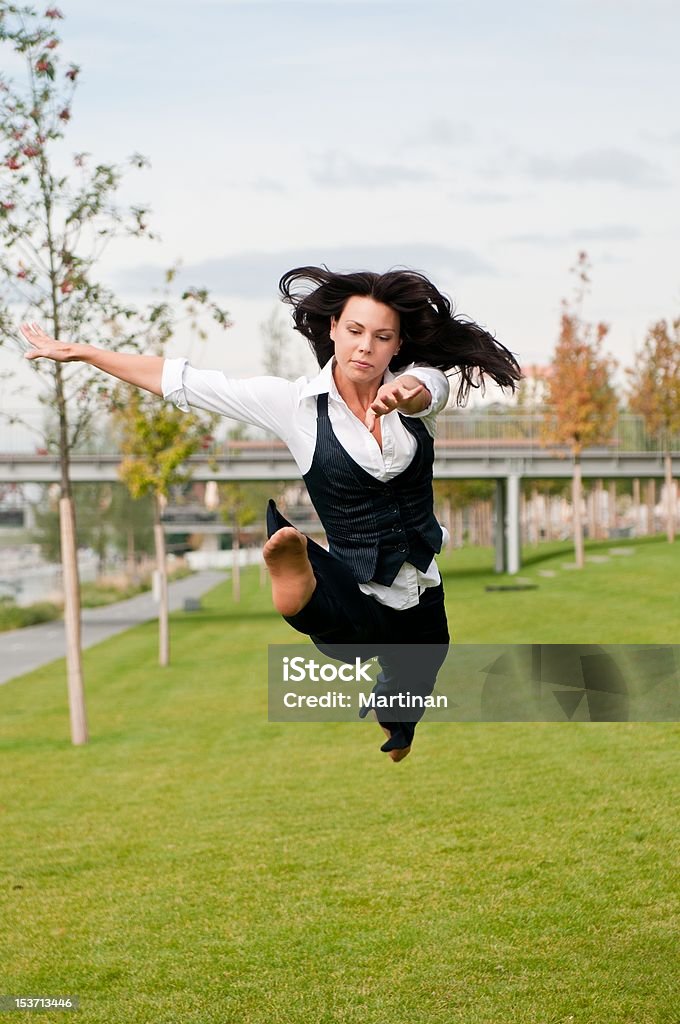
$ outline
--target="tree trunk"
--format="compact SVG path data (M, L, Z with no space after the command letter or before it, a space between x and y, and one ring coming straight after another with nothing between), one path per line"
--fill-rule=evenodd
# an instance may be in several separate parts
M159 666L164 667L169 664L169 634L168 611L168 587L165 540L163 528L161 521L161 496L156 494L154 500L154 534L156 561L159 587Z
M642 530L641 503L640 478L634 478L632 482L632 502L634 527L636 537Z
M608 518L610 535L617 529L617 504L616 481L612 479L609 483L608 492Z
M593 481L585 496L589 538L592 540L597 537L596 505L596 498L595 485Z
M544 536L547 541L553 541L553 519L555 511L555 501L554 496L550 495L545 498L545 532Z
M134 533L134 529L132 525L128 524L126 531L127 546L126 559L126 570L129 580L136 584L137 580Z
M232 550L232 595L235 603L239 603L241 591L240 584L240 533L238 524L235 524L233 533Z
M594 508L595 530L594 537L602 540L605 536L603 499L604 489L602 479L597 479L595 483Z
M664 456L666 496L667 539L669 543L673 543L675 535L675 486L672 474L672 462L670 453L666 452Z
M647 530L647 534L652 536L655 532L655 519L656 491L656 483L654 479L648 479L646 487Z
M580 569L584 567L584 553L583 534L581 514L582 487L580 458L576 455L574 465L574 472L572 480L573 529L576 566Z
M541 497L536 488L532 488L530 502L530 526L529 543L536 546L540 541L540 530L541 514L539 510L541 503Z
M84 745L88 740L81 649L81 611L75 516L70 477L70 448L66 405L64 397L61 367L57 362L55 369L56 403L58 418L60 469L60 498L59 505L61 552L64 592L64 614L67 672L71 734L73 745ZM54 319L55 337L58 338L58 321Z
M88 734L82 669L81 642L80 599L74 512L71 497L62 497L59 502L61 549L64 595L64 616L66 640L66 657L71 736L74 745L81 745L88 742Z
M68 688L72 743L83 746L88 740L81 652L81 612L75 517L70 477L70 459L71 445L62 367L58 361L54 366L54 404L58 419L58 434L61 490L59 507L60 519L61 554L64 589L64 611ZM45 214L46 243L51 295L51 320L54 339L60 339L60 323L56 258L57 251L52 234L52 178L47 169L44 155L40 158L39 171L40 185Z

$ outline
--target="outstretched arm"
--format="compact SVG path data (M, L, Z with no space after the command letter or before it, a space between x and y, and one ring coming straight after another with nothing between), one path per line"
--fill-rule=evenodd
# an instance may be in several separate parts
M161 385L164 357L131 354L108 351L89 345L67 343L56 340L48 335L36 324L21 324L21 332L31 347L25 354L26 359L48 358L58 362L82 361L119 379L148 391L158 396L162 396L162 389Z

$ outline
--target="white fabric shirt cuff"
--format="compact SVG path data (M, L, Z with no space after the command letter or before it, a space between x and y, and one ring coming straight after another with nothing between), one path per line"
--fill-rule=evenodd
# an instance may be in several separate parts
M184 369L188 362L187 358L165 358L163 366L161 384L162 392L165 399L169 400L184 412L188 412L189 408L184 391L183 384Z

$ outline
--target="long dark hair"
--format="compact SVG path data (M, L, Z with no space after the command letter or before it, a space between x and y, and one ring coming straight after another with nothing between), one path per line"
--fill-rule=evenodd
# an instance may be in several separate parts
M394 270L381 274L365 271L342 274L332 272L326 267L305 266L290 270L278 281L282 300L292 306L295 329L307 338L320 366L324 366L335 350L330 337L330 317L339 318L348 299L355 295L369 297L394 309L400 316L402 346L390 363L390 370L397 371L412 362L422 362L446 371L455 370L461 374L456 399L459 405L465 404L471 387L484 389L486 376L500 386L513 389L521 376L519 364L512 353L481 326L465 317L454 314L451 302L421 273L411 270Z

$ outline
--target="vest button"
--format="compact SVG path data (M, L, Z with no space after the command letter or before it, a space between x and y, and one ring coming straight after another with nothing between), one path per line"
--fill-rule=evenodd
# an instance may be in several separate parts
M402 527L399 523L395 523L393 526L393 532L402 532Z
M407 547L405 544L402 544L398 545L397 550L402 553L403 553L407 551Z
M398 512L398 507L395 505L391 505L388 510L389 512L393 514Z

